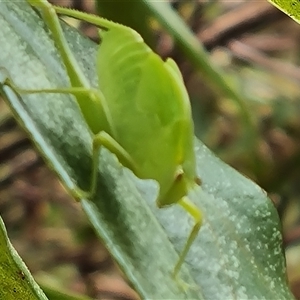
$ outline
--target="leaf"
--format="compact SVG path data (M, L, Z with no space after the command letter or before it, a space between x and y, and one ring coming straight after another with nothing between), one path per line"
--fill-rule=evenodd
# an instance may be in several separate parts
M148 45L154 48L154 38L153 33L150 29L148 17L149 15L149 10L142 1L113 0L108 1L106 0L96 0L95 3L97 9L98 15L112 21L125 25L134 29L140 34Z
M41 280L39 278L38 282L39 284L42 288L44 292L50 300L92 300L92 298L79 295L75 293L68 293L64 291L59 288L49 285L49 278Z
M34 299L40 300L47 299L43 292L34 280L26 266L13 247L9 241L5 227L2 219L0 216L0 284L0 299L10 300L21 299L36 300Z
M288 0L290 1L284 0L267 0L279 9L285 13L298 23L300 24L300 2L297 0Z
M104 149L101 153L99 169L99 192L93 201L81 200L82 207L94 228L134 288L143 299L287 299L293 298L286 284L285 263L281 247L282 240L278 216L271 202L259 187L216 158L201 142L196 141L197 167L203 182L203 187L192 191L189 196L204 212L204 224L186 259L186 264L179 276L192 287L183 291L171 275L180 251L191 228L189 217L176 205L166 209L158 209L155 204L157 186L153 181L139 180L128 170L120 166L115 157ZM77 185L84 189L89 186L91 170L91 135L73 98L65 95L49 94L24 96L19 97L7 87L3 87L3 93L20 124L25 128L50 167L55 171L66 188L71 190ZM67 86L69 82L49 35L43 28L44 24L25 3L19 2L0 2L0 42L2 46L0 54L0 66L4 67L15 82L25 88ZM96 86L97 80L95 73L95 56L98 47L72 30L66 27L65 34L79 63L92 84ZM1 76L5 76L2 68Z

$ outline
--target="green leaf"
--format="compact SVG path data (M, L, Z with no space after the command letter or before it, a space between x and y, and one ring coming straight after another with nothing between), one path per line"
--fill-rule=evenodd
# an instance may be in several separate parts
M153 181L139 180L131 172L120 165L114 156L104 149L101 153L99 169L99 192L93 201L81 200L82 207L94 228L141 298L166 299L289 299L293 298L286 284L285 263L281 247L282 240L278 216L271 202L259 187L216 158L202 143L196 140L197 168L203 182L203 187L192 191L189 196L204 212L204 224L186 259L186 263L179 277L192 286L184 291L172 277L171 273L191 228L189 217L176 205L166 209L158 209L155 204L157 186ZM57 174L67 189L72 189L77 185L84 189L89 186L91 171L91 135L73 98L65 95L50 94L34 95L19 97L7 87L3 87L3 93L20 124L26 129L47 163ZM17 84L25 88L36 88L62 86L67 86L69 82L56 50L48 33L44 31L44 24L38 17L24 2L0 2L0 64ZM65 34L80 65L92 84L96 86L97 80L95 73L95 56L98 47L72 30L66 27ZM3 69L0 75L5 76Z
M297 0L288 0L290 1L284 0L267 0L279 9L288 15L294 20L298 23L300 23L300 2Z
M46 279L42 280L38 280L39 285L41 286L44 292L50 300L92 300L92 298L87 297L73 293L67 292L64 291L59 288L49 285L48 280Z
M149 18L148 18L150 13L149 11L142 1L113 0L108 1L106 0L96 0L95 2L98 14L102 17L127 26L132 28L139 32L147 44L153 48L154 46L154 38L153 33L150 29Z
M36 300L46 300L47 298L43 292L34 280L26 266L18 254L9 241L5 227L2 219L0 216L0 299L11 300L21 299Z

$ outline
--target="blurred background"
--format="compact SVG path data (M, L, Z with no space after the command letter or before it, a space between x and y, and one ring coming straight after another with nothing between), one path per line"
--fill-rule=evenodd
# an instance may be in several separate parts
M71 7L90 12L98 11L109 19L118 18L119 22L125 22L141 33L154 50L164 58L171 57L179 64L191 99L196 134L217 156L265 189L277 209L282 222L283 234L283 246L286 252L288 279L295 297L300 300L300 110L300 51L300 26L266 1L231 1L225 0L199 1L172 1L172 5L182 17L209 53L211 61L226 74L227 80L245 99L247 106L244 112L235 105L231 99L221 93L216 93L205 77L176 46L172 39L155 20L146 18L139 6L133 7L134 1L110 2L100 1L97 6L92 0L54 1L59 5ZM54 175L46 166L22 130L16 123L4 102L0 99L0 213L5 223L11 240L19 253L35 276L71 290L99 299L139 299L136 294L123 279L122 275L92 231L78 204L67 194ZM86 24L71 21L92 39L98 42L98 29ZM250 122L244 122L244 115L248 115Z

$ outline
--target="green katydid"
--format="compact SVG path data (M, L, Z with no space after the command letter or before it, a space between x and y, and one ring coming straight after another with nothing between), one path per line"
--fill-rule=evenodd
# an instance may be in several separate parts
M157 198L158 208L178 203L195 219L195 223L177 263L174 269L175 277L182 265L189 249L197 235L202 223L202 213L187 197L188 191L201 183L196 173L195 158L193 143L193 124L189 99L181 74L175 62L171 58L164 61L147 46L139 34L130 28L99 17L77 11L51 5L45 0L27 0L31 5L38 8L51 32L54 40L63 60L71 83L71 87L52 89L24 90L7 81L18 93L66 93L74 95L88 126L93 134L93 169L90 191L85 192L78 188L72 192L76 198L91 197L96 193L99 156L99 150L103 146L115 154L122 165L130 169L138 177L142 179L155 179L159 185L159 194ZM101 41L96 64L98 77L99 89L91 87L78 65L66 41L56 13L80 19L91 23L99 27Z

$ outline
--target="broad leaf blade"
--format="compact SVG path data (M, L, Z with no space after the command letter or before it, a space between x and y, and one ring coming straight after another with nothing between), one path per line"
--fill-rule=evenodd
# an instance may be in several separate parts
M300 2L297 0L267 0L279 9L285 13L298 23L300 24Z
M2 219L0 216L0 299L11 300L19 299L40 300L47 300L47 298L39 287L34 280L26 266L18 254L9 241L5 227Z
M169 298L184 299L188 298L201 299L201 292L197 290L190 290L185 293L171 275L173 269L177 259L177 254L162 228L137 190L132 180L128 179L127 173L107 150L101 156L101 171L99 183L99 192L93 202L82 199L82 206L95 229L130 281L142 298L164 299ZM74 189L76 181L82 189L87 189L90 183L91 167L91 135L73 98L60 95L31 95L27 97L18 97L8 87L4 88L10 105L18 120L27 131L50 167L56 171L64 185L69 189ZM43 28L43 24L34 12L26 3L18 2L0 2L0 41L4 45L0 54L0 65L6 68L13 80L18 84L28 88L69 84L65 73L56 53L53 43ZM94 66L96 51L95 45L83 39L72 31L68 31L68 37L77 44L77 57L93 82L97 81ZM181 276L187 282L195 285L187 272Z
M111 253L142 298L211 299L275 299L291 299L292 297L286 283L284 257L281 250L281 237L278 216L272 204L261 189L216 158L204 145L197 141L196 145L198 172L203 181L203 189L192 190L190 197L204 212L204 225L187 258L188 269L184 269L180 277L193 286L197 283L198 289L191 288L184 293L170 275L177 259L175 249L180 252L191 227L188 216L176 206L166 209L158 209L154 203L158 188L153 182L139 180L128 170L121 167L114 156L104 150L101 154L99 192L94 202L83 199L81 203L89 219ZM20 123L25 127L49 165L54 169L66 187L71 190L76 183L83 188L88 188L91 168L91 135L72 97L57 95L35 95L19 98L7 88L3 88L9 103ZM0 65L6 68L13 79L18 84L28 88L68 85L68 80L51 40L42 28L43 24L23 2L13 3L0 3L0 43L4 46L0 54ZM94 63L97 47L72 31L66 29L66 35L79 62L92 84L96 85L97 80Z

